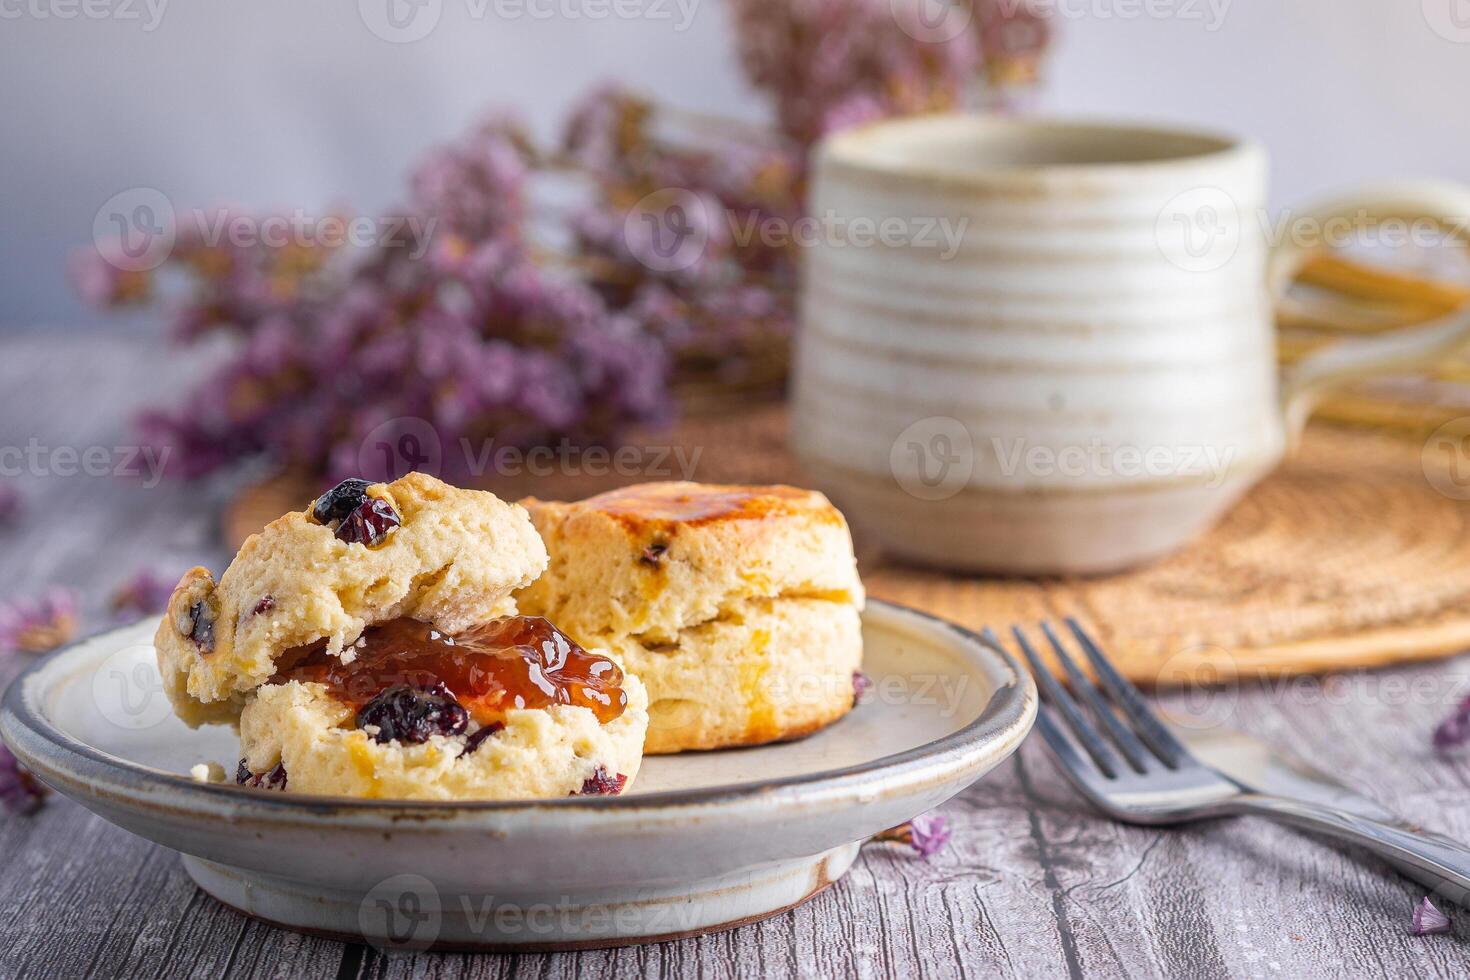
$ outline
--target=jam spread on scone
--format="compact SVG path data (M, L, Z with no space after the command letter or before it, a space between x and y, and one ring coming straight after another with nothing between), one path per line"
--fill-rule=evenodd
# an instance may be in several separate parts
M811 497L810 492L780 485L711 487L701 485L698 491L685 490L679 484L647 483L609 491L583 502L629 525L683 524L696 526L723 520L747 520L794 512Z
M549 708L557 704L586 707L605 725L620 716L627 705L623 673L612 659L587 652L545 619L538 617L503 617L449 636L418 620L399 618L369 627L357 643L354 659L347 664L327 654L323 642L285 654L271 683L294 681L322 683L334 697L358 710L361 724L403 730L411 740L426 727L446 735L463 733L470 718L483 727L502 723L508 710Z

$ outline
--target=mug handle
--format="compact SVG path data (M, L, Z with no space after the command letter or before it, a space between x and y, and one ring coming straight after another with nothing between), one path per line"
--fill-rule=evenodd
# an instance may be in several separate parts
M1326 393L1350 382L1438 362L1470 345L1470 305L1423 325L1396 330L1384 335L1343 340L1303 358L1283 375L1281 386L1281 408L1290 445L1295 447L1311 411ZM1376 223L1390 218L1409 221L1432 219L1463 239L1470 224L1470 187L1453 181L1418 180L1370 186L1348 197L1332 199L1316 204L1298 215L1324 225L1329 221L1358 219L1363 216ZM1285 241L1273 248L1268 265L1268 289L1273 305L1278 304L1307 261L1325 246L1308 246Z

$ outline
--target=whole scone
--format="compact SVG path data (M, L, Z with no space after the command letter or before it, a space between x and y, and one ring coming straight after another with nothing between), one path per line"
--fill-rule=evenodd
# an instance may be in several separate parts
M531 582L546 567L547 553L524 509L485 492L457 489L425 474L413 473L386 485L347 480L300 512L288 513L248 539L217 583L206 568L191 569L175 589L154 640L164 689L179 716L190 725L237 720L249 693L270 679L283 652L324 640L328 654L348 661L355 655L351 645L369 624L398 617L421 619L451 633L516 610L510 594Z
M548 623L517 618L489 623L481 629L514 631L519 623L539 623L540 637L522 637L521 657L488 656L444 673L456 679L456 691L441 683L397 683L417 672L409 665L384 663L358 673L330 666L318 653L317 669L295 667L295 677L260 687L240 715L242 757L235 781L257 787L323 795L422 800L494 800L618 794L638 774L647 719L647 696L638 679L617 669L613 661L594 651L546 655L547 638L560 635ZM548 680L561 688L574 686L558 673L572 670L597 687L591 697L579 686L579 703L528 703L505 690L541 693ZM536 684L530 687L524 665L534 663ZM508 670L512 675L488 682L483 675ZM462 634L458 646L474 645Z
M860 669L862 648L859 614L864 600L846 520L821 493L784 486L728 486L680 482L640 484L573 503L524 500L551 557L546 573L516 596L522 612L549 617L583 645L609 649L648 686L650 722L645 752L657 754L769 742L803 736L838 719L853 706L853 674Z
M573 634L635 634L649 641L673 641L681 630L710 621L741 600L807 598L861 609L864 598L846 520L822 493L785 486L738 486L677 482L653 482L623 488L571 503L523 499L551 557L545 574L516 595L522 608L547 617Z

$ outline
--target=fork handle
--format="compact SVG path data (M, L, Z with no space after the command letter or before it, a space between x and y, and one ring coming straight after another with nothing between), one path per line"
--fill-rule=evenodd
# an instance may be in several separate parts
M1461 907L1470 908L1470 848L1449 838L1427 831L1386 823L1313 802L1257 793L1247 793L1229 800L1222 808L1230 812L1257 815L1359 845L1387 859L1408 876L1432 889L1436 896L1443 896Z

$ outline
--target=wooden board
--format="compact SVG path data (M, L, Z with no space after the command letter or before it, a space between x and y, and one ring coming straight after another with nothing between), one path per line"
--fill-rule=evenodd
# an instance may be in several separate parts
M1142 683L1170 685L1213 682L1241 675L1317 672L1431 658L1470 648L1470 504L1435 491L1425 473L1421 442L1360 430L1313 426L1298 454L1247 496L1216 529L1174 557L1126 574L1088 579L990 579L960 576L892 564L864 545L860 522L855 527L864 579L873 595L925 609L971 627L1035 624L1040 619L1074 614L1093 626L1127 675ZM779 405L690 419L671 433L646 437L648 445L678 447L695 460L694 478L712 482L802 482L800 471L785 451L785 418ZM285 477L250 489L227 512L226 527L233 543L289 508L304 506L318 488ZM574 475L494 478L482 482L502 495L576 499L637 477Z

